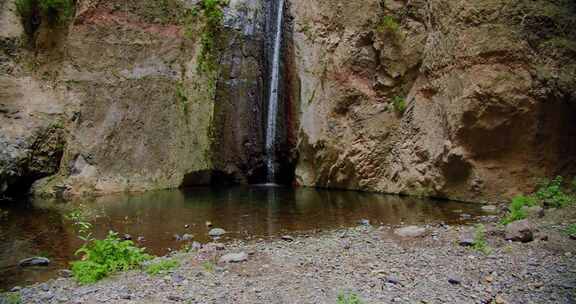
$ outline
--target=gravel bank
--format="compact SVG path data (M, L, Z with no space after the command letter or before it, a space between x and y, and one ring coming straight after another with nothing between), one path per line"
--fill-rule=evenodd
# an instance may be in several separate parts
M317 234L286 237L274 240L205 245L202 249L189 252L179 252L169 257L181 261L181 266L170 273L153 277L141 271L121 273L90 286L80 286L70 279L63 278L21 289L22 303L306 303L335 303L339 293L355 292L367 303L576 303L576 260L573 254L576 242L558 233L555 227L541 229L549 239L524 244L505 242L502 236L502 228L489 224L487 236L492 251L488 256L457 244L465 227L443 226L428 227L423 236L403 238L394 234L394 227L380 227L362 226ZM229 253L247 253L247 260L236 263L225 263L218 260Z

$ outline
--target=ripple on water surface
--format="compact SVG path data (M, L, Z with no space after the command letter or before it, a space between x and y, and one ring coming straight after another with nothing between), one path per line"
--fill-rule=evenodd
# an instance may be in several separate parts
M0 288L9 288L16 285L24 285L49 279L56 276L58 269L66 268L69 261L75 259L74 252L82 243L76 238L71 224L64 215L80 205L90 216L97 237L102 238L111 230L130 235L135 239L143 237L142 245L151 253L159 255L167 253L169 248L177 248L184 243L175 240L174 235L192 234L195 241L209 242L207 222L226 230L225 239L246 239L260 237L272 237L290 233L354 226L363 218L375 224L419 224L444 222L450 224L462 223L462 212L473 217L481 215L480 207L473 204L347 191L321 190L298 188L270 187L261 185L250 187L212 188L199 188L106 196L84 200L81 204L38 200L3 206L8 212L0 221ZM42 268L21 268L17 266L18 261L31 256L46 256L52 260L51 266Z

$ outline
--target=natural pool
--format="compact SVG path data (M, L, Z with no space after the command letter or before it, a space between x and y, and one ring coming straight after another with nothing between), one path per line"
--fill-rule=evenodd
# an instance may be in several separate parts
M185 244L175 239L174 235L193 234L196 242L210 242L206 221L228 232L222 240L278 237L282 235L354 226L362 219L367 219L373 224L421 224L438 223L457 224L473 220L482 214L480 206L473 204L347 191L324 190L301 188L252 186L247 187L213 188L197 188L130 194L113 195L88 199L78 203L37 200L1 206L7 212L0 220L0 288L7 289L17 285L22 286L56 277L59 269L67 268L68 262L75 259L74 252L82 243L75 235L72 224L64 215L80 206L90 216L96 237L102 238L111 230L131 235L135 241L139 236L144 238L140 245L146 247L151 254L162 255ZM19 260L35 256L45 256L53 260L49 267L22 268L17 265ZM464 219L463 213L470 215Z

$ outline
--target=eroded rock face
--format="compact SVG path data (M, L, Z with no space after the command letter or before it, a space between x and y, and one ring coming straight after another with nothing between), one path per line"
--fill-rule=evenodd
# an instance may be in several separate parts
M492 201L530 190L535 178L557 174L573 175L576 168L576 125L572 119L576 113L576 97L574 93L576 70L573 60L575 53L567 41L574 41L575 4L569 1L532 1L516 0L504 5L498 1L439 0L429 1L315 1L293 0L289 8L293 21L292 83L299 83L290 93L299 100L301 115L298 151L300 156L296 171L298 184L304 185L435 196L472 201ZM545 7L550 10L544 14L540 8Z
M3 134L0 140L0 180L3 190L10 184L20 184L20 176L30 177L28 183L48 175L33 186L35 194L71 196L86 194L149 190L210 183L216 175L246 183L258 167L262 138L260 121L264 74L260 57L263 50L264 2L257 0L232 0L224 10L224 26L215 42L217 69L207 72L198 69L205 23L201 15L192 18L188 14L198 1L78 1L74 18L66 24L48 28L42 24L27 44L12 0L2 2L1 24L10 23L16 26L2 28L2 34L12 40L2 39L2 69L10 72L0 82L3 89L0 104Z

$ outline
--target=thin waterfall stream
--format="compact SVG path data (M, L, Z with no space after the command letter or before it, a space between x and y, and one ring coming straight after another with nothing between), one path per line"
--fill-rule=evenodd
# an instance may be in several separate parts
M267 181L270 183L274 183L276 179L276 160L275 153L277 132L279 91L280 67L282 40L284 5L284 0L278 0L276 22L276 32L274 37L272 59L271 78L269 91L268 114L267 119L266 140L265 145L267 172Z

